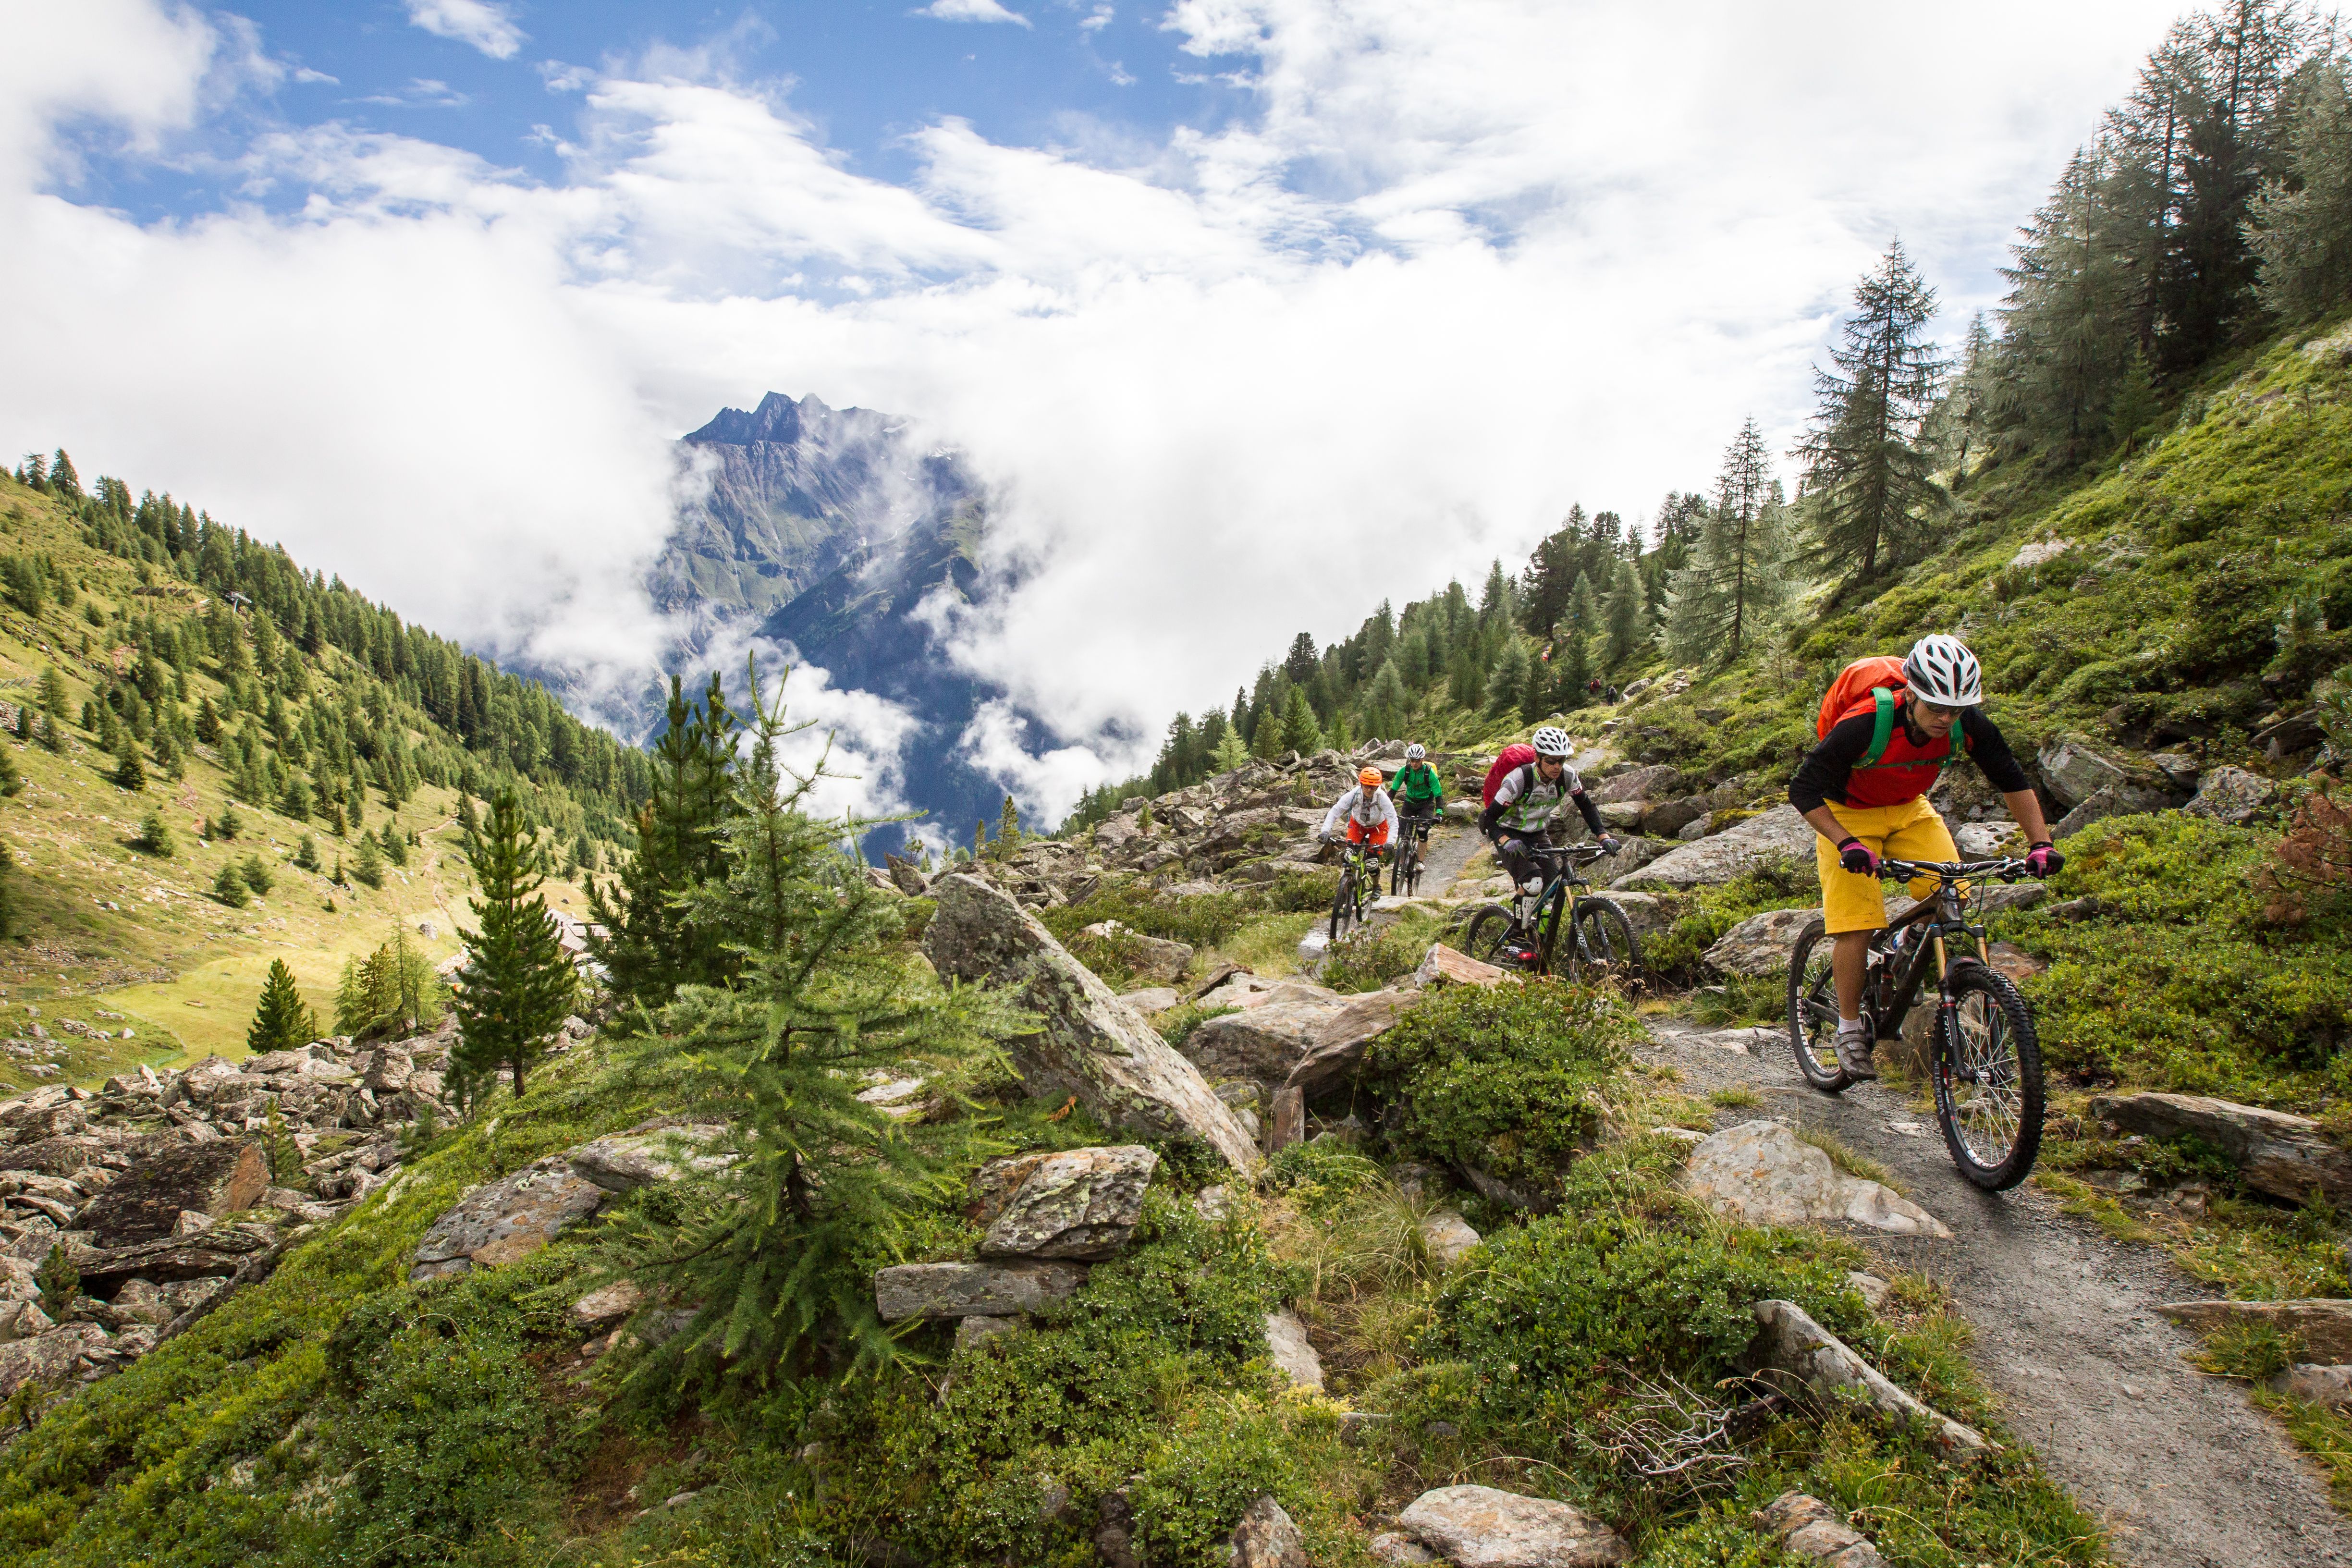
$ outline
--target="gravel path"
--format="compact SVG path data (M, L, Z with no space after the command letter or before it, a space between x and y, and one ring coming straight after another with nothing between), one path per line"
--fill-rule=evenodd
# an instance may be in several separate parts
M2107 1524L2117 1557L2137 1568L2284 1568L2352 1563L2352 1530L2330 1504L2324 1480L2236 1384L2199 1374L2184 1359L2197 1342L2152 1310L2157 1303L2209 1294L2147 1248L2116 1242L2029 1186L1996 1196L1974 1190L1952 1167L1931 1111L1917 1110L1897 1091L1865 1084L1834 1097L1814 1091L1801 1080L1783 1039L1759 1056L1704 1042L1691 1026L1658 1021L1651 1058L1680 1068L1694 1092L1744 1083L1762 1095L1763 1106L1720 1112L1719 1127L1761 1117L1827 1128L1850 1147L1885 1164L1915 1199L1957 1233L1950 1242L1860 1234L1874 1254L1938 1279L1975 1330L1974 1362L2002 1401L2011 1429L2032 1445L2052 1474Z

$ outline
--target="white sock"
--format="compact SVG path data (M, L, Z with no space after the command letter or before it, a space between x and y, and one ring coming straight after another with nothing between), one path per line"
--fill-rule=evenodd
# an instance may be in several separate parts
M1858 1033L1863 1027L1862 1021L1857 1017L1849 1018L1842 1016L1840 1019L1840 1033Z

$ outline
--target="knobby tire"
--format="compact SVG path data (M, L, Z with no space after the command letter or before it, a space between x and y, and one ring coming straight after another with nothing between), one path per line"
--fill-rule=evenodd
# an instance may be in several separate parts
M1462 950L1468 957L1499 967L1512 967L1503 960L1500 951L1512 928L1512 918L1509 910L1500 904L1488 904L1475 911L1465 929Z
M1638 939L1622 908L1604 897L1588 896L1577 900L1573 915L1574 935L1570 978L1607 980L1630 992L1641 982L1643 963Z
M1967 1180L1985 1191L2004 1191L2025 1180L2036 1161L2043 1131L2044 1083L2032 1011L2011 981L1977 963L1956 963L1948 982L1956 1005L1949 1011L1938 1006L1934 1084L1937 1119L1952 1160Z
M1850 1087L1853 1080L1845 1074L1836 1057L1837 1003L1830 957L1833 943L1817 917L1801 936L1792 953L1788 977L1787 1026L1796 1064L1805 1079L1816 1089L1834 1095Z

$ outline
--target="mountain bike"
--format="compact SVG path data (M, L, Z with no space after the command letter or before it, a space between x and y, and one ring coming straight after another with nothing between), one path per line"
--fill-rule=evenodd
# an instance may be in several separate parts
M1340 878L1331 910L1328 936L1333 945L1350 929L1362 922L1370 903L1379 896L1380 870L1367 845L1341 840L1340 845Z
M1529 847L1531 855L1545 869L1543 885L1537 893L1516 892L1508 904L1486 904L1472 915L1464 932L1464 952L1479 961L1538 974L1559 973L1572 981L1581 978L1613 980L1630 989L1643 975L1640 945L1622 910L1612 900L1593 893L1577 869L1606 854L1596 845L1579 844L1562 847ZM1573 934L1563 949L1559 941L1563 931Z
M1417 815L1402 815L1400 838L1391 873L1391 893L1411 897L1416 893L1423 868L1423 847L1434 818Z
M1937 1114L1949 1153L1964 1178L1987 1192L2006 1190L2025 1179L2037 1158L2043 1128L2044 1083L2032 1009L2010 980L1991 968L1984 925L1971 922L1972 879L2014 882L2028 870L2022 858L1961 863L1882 861L1879 875L1892 880L1934 879L1935 892L1871 939L1861 1014L1876 1040L1899 1040L1904 1020L1919 996L1931 968L1939 980L1931 1070ZM1837 1002L1824 922L1817 918L1798 940L1789 971L1788 1027L1797 1064L1809 1083L1826 1093L1840 1093L1853 1083L1836 1057Z

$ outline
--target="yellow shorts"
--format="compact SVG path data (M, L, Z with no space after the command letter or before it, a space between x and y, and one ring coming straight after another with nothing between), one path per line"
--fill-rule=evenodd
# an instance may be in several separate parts
M1829 808L1845 831L1874 849L1881 858L1954 862L1961 858L1943 819L1924 795L1889 806L1860 807L1828 802ZM1839 850L1818 834L1814 842L1828 933L1878 930L1887 922L1882 884L1876 876L1845 872L1841 867ZM1908 889L1915 899L1925 899L1937 884L1927 879L1915 879Z

